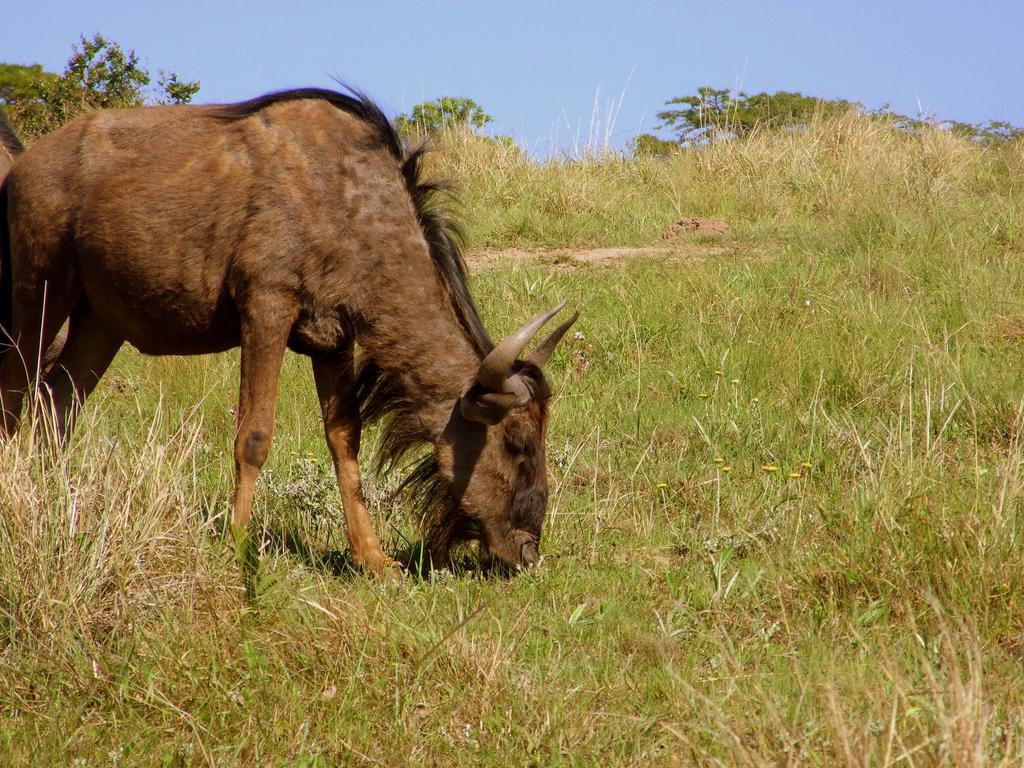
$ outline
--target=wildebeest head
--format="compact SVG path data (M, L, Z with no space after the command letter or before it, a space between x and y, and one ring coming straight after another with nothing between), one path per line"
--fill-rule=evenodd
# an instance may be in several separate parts
M434 555L444 558L450 545L461 539L478 539L481 565L488 568L496 561L506 566L533 566L540 560L539 547L547 500L547 478L545 454L547 403L552 393L541 371L552 351L578 316L578 312L555 330L523 360L518 357L540 328L564 307L564 303L535 318L497 345L482 362L473 385L459 400L436 451L438 473L446 480L457 512L435 537Z

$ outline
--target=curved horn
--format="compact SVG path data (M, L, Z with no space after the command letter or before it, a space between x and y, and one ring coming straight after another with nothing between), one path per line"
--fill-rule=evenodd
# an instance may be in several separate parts
M539 315L500 342L482 361L479 368L477 378L478 383L488 391L498 393L506 392L521 395L520 391L511 387L508 382L508 371L519 355L539 329L564 307L566 303L564 299L559 305L550 310Z
M561 340L569 328L576 322L580 315L578 310L566 321L559 326L539 345L528 356L527 360L535 365L539 368L543 368L554 349Z

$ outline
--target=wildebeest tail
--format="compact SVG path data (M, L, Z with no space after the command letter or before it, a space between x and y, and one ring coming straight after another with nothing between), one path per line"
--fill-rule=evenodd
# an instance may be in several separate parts
M9 249L9 239L7 219L7 194L5 181L0 180L0 358L7 345L6 331L10 326L12 318L12 298L11 269Z
M11 159L24 151L24 147L18 136L17 136L2 110L0 110L0 152L5 152Z
M11 161L25 149L4 114L0 110L0 352L7 347L7 337L6 330L11 326L13 291L12 287L9 239L6 172Z

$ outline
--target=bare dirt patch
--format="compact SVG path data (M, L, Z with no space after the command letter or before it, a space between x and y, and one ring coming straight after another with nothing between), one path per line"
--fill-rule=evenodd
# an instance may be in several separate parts
M647 258L671 261L698 261L737 249L731 238L725 237L731 233L724 219L684 218L669 225L662 232L663 245L586 248L535 248L477 249L467 253L467 262L472 269L485 269L510 262L532 263L557 269L588 265L602 267L617 266L630 259ZM723 243L730 242L730 248L703 239L703 236L720 237Z
M634 258L647 258L667 260L699 260L725 253L726 249L718 246L673 243L665 246L617 247L577 249L566 248L532 249L523 248L474 250L467 254L467 262L472 269L485 269L507 263L534 263L555 268L570 268L587 265L602 267L612 267Z

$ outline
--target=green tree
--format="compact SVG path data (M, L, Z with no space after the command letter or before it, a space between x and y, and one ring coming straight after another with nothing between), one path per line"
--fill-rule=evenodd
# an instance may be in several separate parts
M978 139L989 143L1020 141L1024 140L1024 128L1017 126L1005 121L990 121L976 126Z
M159 74L158 85L166 96L159 100L167 103L180 104L189 103L200 88L199 81L182 81L175 72L167 72L160 69Z
M198 81L181 81L174 72L161 72L157 89L150 88L150 75L133 50L124 51L118 43L97 35L90 39L83 36L75 47L61 77L44 71L40 66L2 65L0 72L0 99L6 105L16 127L21 134L31 139L51 131L84 112L95 109L133 107L149 103L188 103L199 89Z
M396 126L401 133L423 136L435 135L449 128L458 126L478 130L493 121L492 115L487 114L473 99L453 97L442 97L432 101L422 102L413 107L410 115L400 115L395 122Z
M58 75L45 71L41 65L25 65L0 63L0 103L7 104L23 100L39 98L42 83L58 79Z
M674 98L666 102L667 106L680 105L682 109L670 109L657 113L663 125L676 131L680 141L704 141L727 137L744 137L757 127L794 127L804 125L815 116L834 116L861 107L858 103L840 99L832 100L808 96L797 92L778 91L773 93L748 94L743 92L733 93L728 89L716 89L704 86L698 89L695 95Z
M651 134L645 133L637 136L632 141L632 152L635 157L663 157L668 156L679 149L679 144L673 141L665 140Z
M976 124L951 120L938 122L939 124L952 132L983 144L991 145L1024 140L1024 129L1005 121L988 121Z
M869 113L872 118L894 129L910 133L915 133L930 127L939 127L956 135L987 146L992 146L1024 140L1024 128L1005 121L987 121L976 123L940 119L935 116L912 118L892 111L888 104Z

